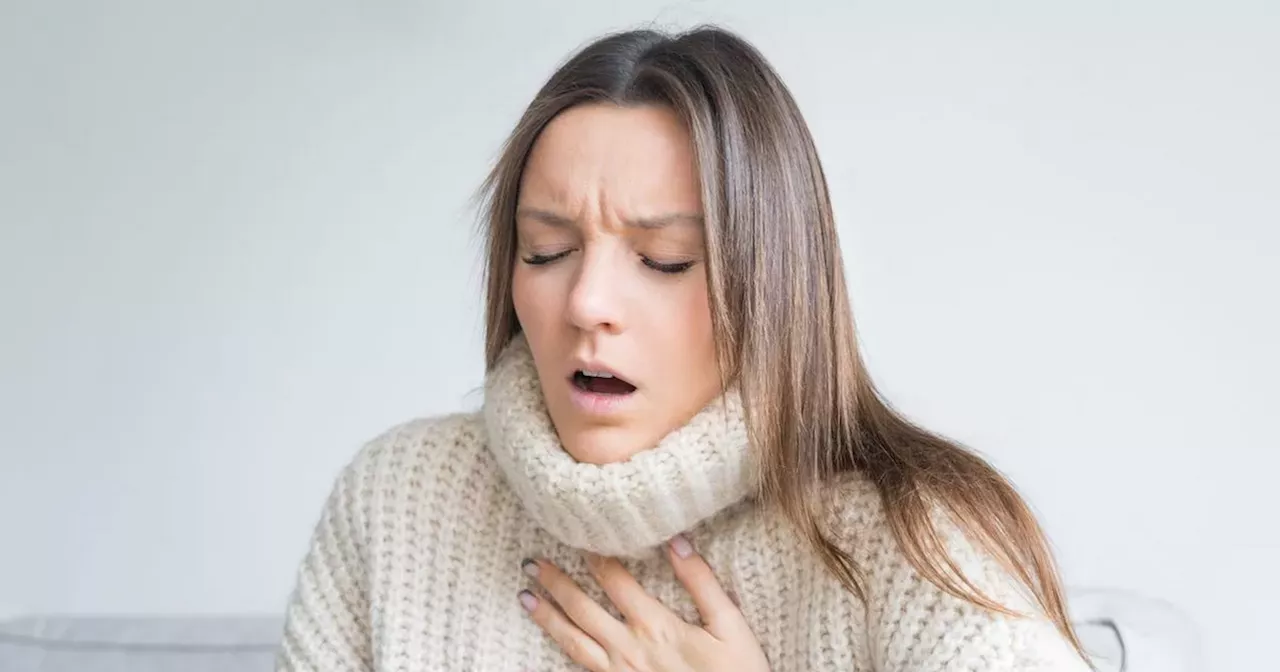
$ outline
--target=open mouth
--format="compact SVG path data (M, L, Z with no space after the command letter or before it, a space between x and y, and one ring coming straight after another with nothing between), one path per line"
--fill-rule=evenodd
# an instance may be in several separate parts
M575 387L583 391L597 394L620 395L626 395L634 392L637 388L628 382L611 374L578 370L572 376L572 382Z

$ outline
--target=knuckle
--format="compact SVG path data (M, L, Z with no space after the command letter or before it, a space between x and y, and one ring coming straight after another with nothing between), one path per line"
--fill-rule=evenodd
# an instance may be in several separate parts
M588 654L588 652L583 642L571 637L565 637L561 644L561 648L568 657L579 662L585 661Z
M612 658L619 669L629 671L654 669L648 654L643 648L635 646L628 646L615 652Z
M633 628L637 637L646 643L656 646L667 646L676 642L679 638L679 631L669 619L664 618L660 619L648 619L633 624Z

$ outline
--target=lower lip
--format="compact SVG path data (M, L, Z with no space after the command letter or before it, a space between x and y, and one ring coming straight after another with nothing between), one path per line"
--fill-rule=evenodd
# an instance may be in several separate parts
M615 414L623 410L626 404L630 402L635 395L634 391L628 394L605 394L590 392L579 388L570 381L570 397L575 407L588 414L601 415Z

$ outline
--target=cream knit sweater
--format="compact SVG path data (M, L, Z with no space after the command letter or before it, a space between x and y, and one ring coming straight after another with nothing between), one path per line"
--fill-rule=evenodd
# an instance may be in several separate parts
M546 557L571 574L595 599L608 604L585 570L580 548L620 557L647 590L692 623L698 613L656 546L684 531L739 602L774 670L925 672L945 670L1087 670L1048 622L992 614L947 595L920 577L900 554L886 526L876 491L855 477L840 487L832 521L867 577L868 604L856 600L821 565L780 516L750 500L753 480L740 401L727 393L657 445L624 463L599 466L577 463L562 450L547 415L527 344L518 336L487 379L483 412L411 422L393 429L367 445L337 481L315 531L290 603L278 669L323 671L546 670L577 669L523 612L515 595L529 584L519 565L527 557ZM951 532L951 550L971 578L1003 603L1025 610L1028 604L988 559Z

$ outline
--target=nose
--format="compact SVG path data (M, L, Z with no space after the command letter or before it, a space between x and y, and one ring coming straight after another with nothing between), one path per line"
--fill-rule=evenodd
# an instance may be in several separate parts
M604 254L594 253L590 249L583 254L568 300L568 319L575 326L584 331L604 331L610 333L618 333L624 329L620 286L623 279L618 271L616 262L608 260Z

